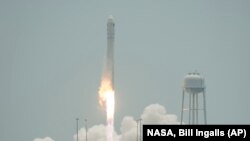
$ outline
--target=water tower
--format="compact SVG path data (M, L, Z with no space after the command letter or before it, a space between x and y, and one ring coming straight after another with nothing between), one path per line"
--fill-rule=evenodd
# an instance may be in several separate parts
M188 73L184 78L183 82L183 86L182 90L183 90L182 96L182 100L181 119L181 124L183 124L183 119L184 113L188 112L188 121L187 123L190 124L207 124L206 111L206 107L205 88L204 79L199 73L195 72L193 73ZM203 123L202 120L198 118L200 117L203 116ZM185 99L186 96L188 96L188 99Z

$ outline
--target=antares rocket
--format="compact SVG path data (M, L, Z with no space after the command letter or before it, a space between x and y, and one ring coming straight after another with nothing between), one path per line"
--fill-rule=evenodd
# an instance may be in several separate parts
M106 62L105 66L104 71L101 82L101 85L99 89L99 101L102 106L105 106L107 117L106 137L107 137L106 141L113 141L114 118L115 108L115 100L114 81L114 41L115 25L113 16L109 16L107 22L107 47Z
M115 26L114 19L112 15L111 14L108 18L107 23L107 53L106 68L105 72L107 76L110 80L111 86L114 91L114 42L115 30Z
M108 86L108 91L106 91L106 102L107 120L107 126L106 130L107 134L107 141L113 141L114 115L115 102L114 93L114 41L115 25L114 21L113 16L109 16L108 18L107 25L107 55L105 75L106 78L103 80L108 81L109 87Z

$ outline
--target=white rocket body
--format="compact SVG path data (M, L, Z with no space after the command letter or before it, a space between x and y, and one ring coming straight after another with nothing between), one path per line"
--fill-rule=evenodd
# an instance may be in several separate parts
M106 77L110 78L112 89L114 89L114 44L115 28L114 30L115 26L115 25L113 16L109 16L107 23L107 53L106 68L105 72L107 76Z

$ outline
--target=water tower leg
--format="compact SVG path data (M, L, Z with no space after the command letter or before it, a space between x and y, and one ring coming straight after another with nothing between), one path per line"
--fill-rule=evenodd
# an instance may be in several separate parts
M182 98L182 103L181 116L181 123L180 124L184 123L183 122L183 118L184 106L184 91L183 89Z
M205 90L203 92L203 103L204 117L204 123L207 124L207 118L206 107L206 103Z
M192 123L194 126L195 122L195 111L196 113L195 108L195 94L193 92L192 97Z
M191 106L191 97L192 99L191 94L189 94L189 124L191 124L191 109L192 111Z
M196 94L196 109L195 107L196 111L196 124L198 124L198 114L199 110L198 99L198 94Z

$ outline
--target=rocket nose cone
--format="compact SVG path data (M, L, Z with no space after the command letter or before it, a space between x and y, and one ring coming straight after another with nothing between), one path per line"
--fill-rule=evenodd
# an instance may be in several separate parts
M111 14L108 18L108 23L114 23L114 18Z

